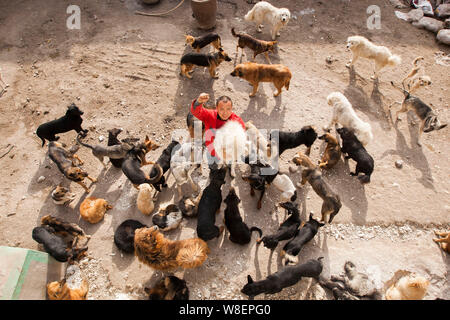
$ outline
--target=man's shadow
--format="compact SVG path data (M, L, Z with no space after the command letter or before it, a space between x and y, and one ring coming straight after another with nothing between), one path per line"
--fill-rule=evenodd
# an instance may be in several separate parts
M269 114L265 113L263 110L267 109L267 100L264 96L257 94L258 95L250 99L247 109L240 115L244 122L252 120L254 125L260 130L263 129L278 129L282 127L285 119L287 108L285 107L281 107L282 100L281 95L275 98L276 103L272 110L271 110Z
M379 90L379 83L378 79L374 80L372 90L370 97L367 95L362 87L357 85L356 80L357 76L367 83L366 80L356 73L353 67L349 68L349 84L344 91L344 94L355 109L357 109L361 111L369 117L371 121L378 121L383 129L386 131L390 130L391 126L389 119L389 111L383 107L383 94Z
M396 150L391 149L384 152L381 159L388 155L397 155L401 157L404 162L411 165L415 168L422 172L422 176L417 179L424 187L436 191L433 182L434 182L428 162L422 150L423 146L421 147L417 145L418 137L418 126L413 126L409 124L414 121L414 115L412 111L407 112L407 125L411 138L411 147L408 147L405 137L398 128L398 123L393 126L396 132Z

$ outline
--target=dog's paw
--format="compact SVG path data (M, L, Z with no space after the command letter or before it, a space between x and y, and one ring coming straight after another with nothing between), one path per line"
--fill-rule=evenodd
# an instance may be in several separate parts
M347 68L351 68L351 62L349 62L344 66Z
M420 147L422 147L422 145L420 141L417 141L417 145Z
M353 172L350 172L350 176L357 176L357 174Z

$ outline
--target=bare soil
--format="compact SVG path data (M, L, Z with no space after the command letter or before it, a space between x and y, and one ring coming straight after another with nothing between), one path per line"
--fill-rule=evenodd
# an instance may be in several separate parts
M420 97L437 111L442 122L449 122L449 68L436 62L437 52L449 55L449 48L436 43L435 35L396 18L390 2L381 0L339 1L278 1L276 6L289 8L293 16L287 27L282 30L277 52L271 56L272 63L280 63L289 67L293 74L290 89L277 98L273 98L274 86L268 83L261 84L256 98L249 98L251 85L229 75L239 57L235 57L236 39L231 36L231 27L269 41L268 29L258 35L255 26L242 19L252 6L245 1L219 0L216 31L222 38L223 48L233 57L233 62L220 64L218 80L211 79L207 71L196 69L191 80L179 77L179 58L191 49L184 44L184 34L200 35L188 1L166 17L147 17L134 15L135 9L162 12L174 7L179 1L165 0L153 7L145 7L135 0L109 1L78 1L81 11L81 30L68 30L66 26L68 1L1 1L0 6L0 66L3 78L10 86L0 99L0 156L12 148L0 161L0 245L39 249L30 233L44 215L51 214L80 225L92 238L89 244L89 257L81 262L82 271L90 284L89 299L145 299L143 287L152 285L164 275L142 264L132 255L121 254L113 242L114 231L122 221L132 218L151 226L151 217L142 215L136 207L137 192L122 173L109 163L105 170L88 149L81 147L78 153L90 175L98 178L89 195L104 198L114 206L100 223L92 225L79 218L79 206L87 195L81 187L66 180L46 154L34 132L39 125L63 115L68 104L75 102L84 112L83 127L90 129L87 141L96 144L100 136L108 137L107 130L116 126L126 129L119 137L148 135L166 146L174 129L184 129L189 102L203 92L209 93L212 101L222 93L232 97L237 115L263 129L297 130L306 125L315 125L319 130L329 122L333 110L326 104L326 96L333 91L343 91L363 120L371 122L375 139L366 147L375 160L375 169L370 184L364 186L348 174L355 166L354 162L342 163L323 175L343 201L343 207L331 225L325 226L300 254L300 263L312 258L325 256L323 275L342 273L345 260L350 260L373 277L381 288L399 269L416 272L427 277L431 283L425 299L450 298L448 274L450 259L432 240L434 230L450 230L448 128L423 135L422 147L416 146L419 122L413 113L403 114L397 128L392 124L387 107L403 97L389 85L389 81L399 82L410 69L413 58L424 55L427 74L431 76L433 84L420 92ZM240 292L249 273L255 279L263 279L283 266L279 254L284 242L272 253L254 240L246 247L233 244L226 233L209 243L211 253L202 267L174 272L186 280L193 299L247 299ZM371 61L357 61L356 72L366 80L349 72L345 65L351 56L344 45L349 35L362 35L400 55L403 64L382 70L378 87L369 79L373 69ZM285 218L285 213L274 209L280 193L273 187L267 192L261 210L256 210L256 199L250 197L249 187L239 176L249 168L242 166L235 181L241 200L241 212L248 225L261 227L266 235L273 232ZM298 284L273 295L260 295L256 299L333 299L313 279L302 279ZM308 185L298 189L302 220L306 220L311 210L320 217L321 200ZM56 206L51 200L51 192L58 183L69 186L78 196L69 207ZM182 239L196 236L196 219L186 219L180 229L165 234L171 239ZM367 7L374 4L381 8L381 30L367 30ZM173 180L170 176L169 188L159 195L157 207L177 200ZM303 149L285 151L281 159L281 170L287 173L295 151ZM317 162L324 147L319 140L313 146L311 157ZM61 134L61 141L69 145L75 144L76 132ZM205 187L208 173L205 166L204 176L197 174L195 178ZM300 170L289 175L295 183L300 182ZM160 149L148 155L148 160L157 160ZM403 160L403 168L397 169L393 163ZM230 180L222 189L224 197L228 192ZM222 225L223 209L215 221ZM255 60L265 64L263 54ZM252 56L247 50L243 62Z

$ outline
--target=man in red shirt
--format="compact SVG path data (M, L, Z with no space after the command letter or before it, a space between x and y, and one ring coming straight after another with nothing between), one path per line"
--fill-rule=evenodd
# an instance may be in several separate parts
M205 144L208 151L208 159L209 163L214 162L219 162L213 145L215 134L215 130L220 128L228 121L236 121L241 124L245 131L245 125L242 119L233 112L232 111L232 100L227 96L222 96L217 99L216 104L216 109L207 109L203 106L209 99L209 95L206 93L201 93L197 99L193 100L190 111L194 116L205 124Z

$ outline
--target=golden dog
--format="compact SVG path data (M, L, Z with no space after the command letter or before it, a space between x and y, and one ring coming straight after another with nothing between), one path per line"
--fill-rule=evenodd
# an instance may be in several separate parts
M87 281L83 279L80 288L76 289L70 289L66 283L66 279L62 279L61 281L57 281L47 284L47 293L50 300L86 300L88 292L89 287Z
M237 65L231 74L233 76L237 76L246 80L253 86L253 92L248 96L252 97L255 96L260 82L272 82L279 91L273 96L276 97L281 94L281 90L284 86L289 91L289 86L292 74L288 67L278 64L273 65L259 64L251 62L247 62L245 63Z
M81 203L80 208L80 214L83 219L93 224L97 223L102 220L106 211L113 208L112 206L108 204L106 200L99 198L92 197L88 197Z
M152 268L163 271L171 270L180 267L185 269L190 268L200 267L206 259L210 250L206 242L199 238L195 238L175 241L166 238L159 231L157 226L151 226L153 227L136 229L134 240L135 254L141 262L146 264Z
M435 231L435 234L439 237L444 237L442 238L436 238L432 240L437 243L438 243L443 250L448 253L450 253L450 232L439 232Z

